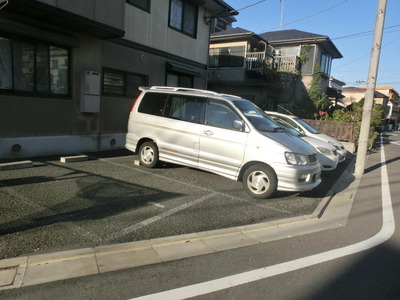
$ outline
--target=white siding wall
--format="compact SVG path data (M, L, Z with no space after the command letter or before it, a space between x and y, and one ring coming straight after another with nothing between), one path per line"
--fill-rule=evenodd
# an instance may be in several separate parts
M207 63L209 33L209 26L205 24L202 17L205 14L204 7L199 7L197 27L197 34L196 38L191 37L168 27L169 5L169 1L158 1L157 5L153 4L149 13L139 9L132 5L126 4L125 15L125 39L159 50L169 53L194 61L204 64Z

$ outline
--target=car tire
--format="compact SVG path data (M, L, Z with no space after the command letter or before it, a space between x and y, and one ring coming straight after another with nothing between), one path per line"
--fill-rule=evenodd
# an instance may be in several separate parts
M158 164L159 160L159 153L157 145L153 142L145 142L140 146L139 151L139 156L140 164L145 167L149 168L153 168Z
M244 172L243 177L243 185L247 193L256 198L264 199L270 197L277 189L277 177L275 172L272 168L267 165L261 164L257 164L250 167Z

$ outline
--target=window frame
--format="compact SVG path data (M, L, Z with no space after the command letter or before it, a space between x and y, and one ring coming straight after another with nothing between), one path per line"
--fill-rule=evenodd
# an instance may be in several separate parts
M181 87L194 88L194 76L188 74L171 71L167 71L166 74L166 78L165 83L166 81L166 86L172 86L174 85L169 85L168 81L168 77L171 76L176 76L178 80L178 83L176 87ZM183 78L184 77L189 80L190 80L190 85L188 86L184 84L182 84L181 85Z
M5 33L0 33L0 39L8 40L9 44L10 73L10 88L0 88L0 94L12 94L37 97L59 97L63 98L71 96L71 84L72 80L71 75L71 49L67 47L35 39L28 38L17 35ZM32 67L32 90L25 89L18 89L16 79L17 73L22 70L17 70L17 66L23 64L22 60L19 64L16 61L16 49L18 44L31 45L32 49L31 61ZM54 49L60 49L66 52L66 55L61 58L65 60L62 65L66 68L58 70L66 70L62 75L59 71L56 75L61 77L65 74L65 80L63 81L65 88L65 92L59 93L53 91L52 72L54 69L52 66L54 62L52 54ZM38 81L43 77L40 75L44 72L47 72L45 79L45 86ZM45 56L45 64L40 64L39 55L42 60ZM44 70L39 70L39 69L44 66ZM46 55L42 55L44 51Z
M197 38L197 32L198 28L197 24L198 22L199 6L194 3L194 2L186 0L170 0L169 5L169 13L168 24L169 28L173 29L184 34L193 38ZM172 10L174 1L178 1L182 3L182 7L181 18L179 24L180 25L175 26L173 21L178 21L174 19L173 18L173 14ZM190 24L193 25L193 33L185 29L185 22L190 21L189 19L185 19L185 16L187 16L188 10L187 11L187 6L191 6L195 10L194 15L194 20L192 20Z
M329 76L331 72L332 62L332 58L330 55L323 53L321 54L320 63L320 69L321 73L322 73Z
M208 64L210 69L231 68L245 68L245 64L246 60L245 58L246 54L246 47L243 45L232 45L230 46L214 47L210 48ZM242 48L237 52L243 55L237 56L231 54L236 52L232 50ZM238 64L240 56L240 60L241 58L240 64ZM214 52L218 52L215 55Z
M102 94L106 96L110 96L131 97L137 97L140 93L140 92L137 88L137 92L135 89L135 93L130 93L127 87L129 83L129 79L128 77L132 75L140 77L145 81L137 86L147 86L149 80L148 75L131 72L114 69L112 68L105 67L103 68L102 77ZM109 91L106 90L106 86L108 86L112 87L112 85L106 85L105 82L106 77L106 73L117 75L122 75L123 79L122 93L120 93Z

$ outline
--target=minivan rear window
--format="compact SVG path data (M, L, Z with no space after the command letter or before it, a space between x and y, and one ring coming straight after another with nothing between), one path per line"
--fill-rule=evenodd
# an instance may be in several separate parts
M138 108L138 112L145 113L158 116L162 116L165 104L167 99L167 95L166 94L158 93L146 93L143 98Z

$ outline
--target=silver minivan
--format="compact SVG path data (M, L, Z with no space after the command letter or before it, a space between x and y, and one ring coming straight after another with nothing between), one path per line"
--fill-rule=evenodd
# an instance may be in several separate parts
M152 168L160 161L193 167L214 173L234 180L242 181L245 189L252 196L258 198L269 198L276 190L285 191L308 191L319 185L321 181L321 170L315 149L311 145L288 133L251 102L236 96L195 89L172 87L155 87L140 87L141 93L132 107L129 118L126 140L126 148L138 154L141 165Z

